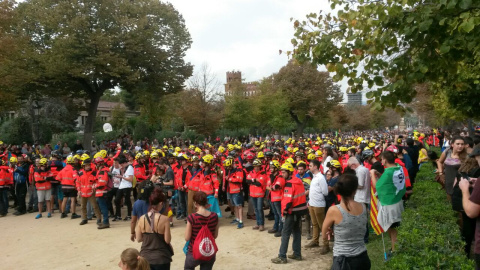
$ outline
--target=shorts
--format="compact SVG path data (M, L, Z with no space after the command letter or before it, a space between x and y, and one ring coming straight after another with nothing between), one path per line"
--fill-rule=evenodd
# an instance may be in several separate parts
M237 193L231 194L231 201L234 207L235 206L242 206L244 202L243 193L244 192L241 192Z
M75 189L62 189L63 195L64 197L68 197L72 198L73 197L77 197L78 193L79 192Z
M46 201L50 201L51 197L51 189L47 189L49 190L37 190L38 202L44 202L46 199Z
M396 228L400 226L401 222L395 222L389 227L392 228Z

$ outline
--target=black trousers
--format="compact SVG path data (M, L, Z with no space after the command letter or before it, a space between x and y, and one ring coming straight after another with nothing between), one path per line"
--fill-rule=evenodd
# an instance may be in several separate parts
M116 199L116 194L118 190L118 188L112 188L111 190L107 192L106 197L107 195L107 206L110 214L113 215L115 214L113 207L113 203L112 203L114 196Z
M131 192L132 188L126 188L124 189L118 189L116 195L115 201L116 209L116 214L114 214L118 217L121 217L121 202L124 197L124 201L127 206L127 216L131 216L132 212Z
M26 211L26 200L27 190L28 188L26 183L20 184L15 184L15 186L16 204L18 207L18 212L25 213Z

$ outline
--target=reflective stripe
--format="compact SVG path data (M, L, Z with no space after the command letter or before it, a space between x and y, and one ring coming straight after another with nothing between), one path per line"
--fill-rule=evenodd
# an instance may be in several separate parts
M293 196L294 199L305 195L304 191L303 193L298 194Z
M283 197L280 196L272 196L272 200L279 200Z
M292 208L292 211L304 210L308 208L306 205L304 206Z
M251 196L259 196L263 197L264 195L264 193L251 193Z
M290 194L285 194L282 196L286 197L290 197L289 198L293 196Z

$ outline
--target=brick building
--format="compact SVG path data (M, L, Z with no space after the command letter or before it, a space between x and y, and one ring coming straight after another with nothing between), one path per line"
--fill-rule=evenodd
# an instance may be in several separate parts
M258 84L257 82L245 82L247 83L242 82L242 76L240 71L232 71L230 72L226 72L226 73L225 96L229 96L232 95L233 88L231 87L236 83L241 83L245 86L245 90L243 91L243 95L247 97L248 97L256 95Z

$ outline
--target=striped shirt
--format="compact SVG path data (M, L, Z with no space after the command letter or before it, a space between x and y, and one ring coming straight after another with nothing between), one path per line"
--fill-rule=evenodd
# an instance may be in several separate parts
M193 247L193 245L198 234L203 225L206 225L208 222L208 227L213 236L214 235L218 222L218 217L216 213L212 212L211 213L208 217L203 216L199 214L195 213L192 214L187 217L187 221L192 225L192 233L189 244L188 250L191 254Z

